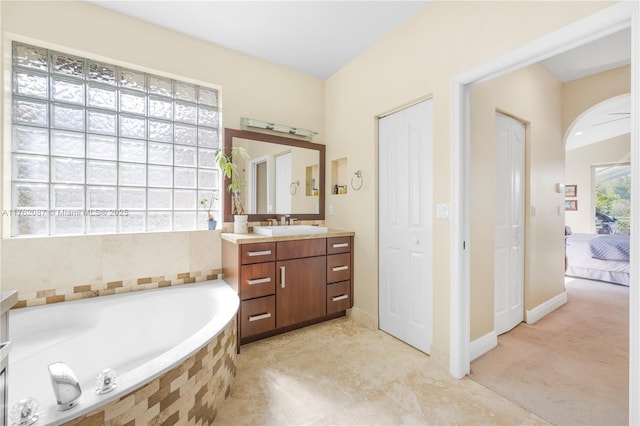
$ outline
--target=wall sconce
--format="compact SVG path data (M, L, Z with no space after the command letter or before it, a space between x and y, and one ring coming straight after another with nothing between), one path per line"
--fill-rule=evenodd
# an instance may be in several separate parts
M246 128L247 127L252 127L261 129L272 130L272 131L290 134L311 138L319 133L311 130L296 128L285 125L271 123L253 119L243 117L241 120L241 125Z

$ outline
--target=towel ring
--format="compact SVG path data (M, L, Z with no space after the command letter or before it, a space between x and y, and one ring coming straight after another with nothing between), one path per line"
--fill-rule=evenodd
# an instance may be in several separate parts
M292 182L289 189L291 194L291 195L295 195L297 192L297 191L299 184L299 179L298 181Z
M356 191L361 189L363 185L363 179L362 174L360 170L359 170L354 173L354 174L359 180L359 185L357 185L357 188L354 184L354 178L351 179L351 187Z

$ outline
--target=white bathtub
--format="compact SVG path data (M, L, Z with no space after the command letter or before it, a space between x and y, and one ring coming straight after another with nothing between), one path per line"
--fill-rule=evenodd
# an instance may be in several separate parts
M238 296L225 282L217 280L207 282L148 290L14 310L10 312L10 338L13 344L9 362L9 409L22 397L35 397L40 403L40 419L37 424L57 424L70 420L129 393L171 369L193 354L221 332L235 317L239 304ZM82 394L79 405L67 411L58 411L47 368L49 364L57 361L65 362L73 371L81 384ZM95 392L95 376L103 369L108 367L117 371L117 389L100 397Z

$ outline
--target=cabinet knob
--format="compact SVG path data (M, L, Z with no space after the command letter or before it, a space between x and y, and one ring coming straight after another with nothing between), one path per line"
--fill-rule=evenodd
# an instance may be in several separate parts
M420 244L420 240L416 238L414 242L416 245Z

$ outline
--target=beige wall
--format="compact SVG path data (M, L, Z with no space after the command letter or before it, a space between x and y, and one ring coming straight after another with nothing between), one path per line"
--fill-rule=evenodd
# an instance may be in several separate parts
M563 84L562 93L563 91L562 124L563 135L566 139L566 132L569 127L577 117L591 107L607 99L630 92L630 65L620 67Z
M495 118L496 110L526 123L526 154L525 247L524 308L528 310L564 291L563 268L564 241L562 236L564 223L563 208L564 195L555 192L555 183L564 181L564 150L561 134L561 83L540 65L534 65L472 87L471 94L471 171L470 178L471 242L471 340L476 339L494 330L494 277L495 183ZM536 212L535 217L530 213L533 205Z
M630 158L630 136L626 134L612 139L574 150L566 151L566 173L565 184L578 184L578 211L566 211L566 224L570 226L574 232L591 233L595 232L595 225L593 215L595 208L592 191L592 184L591 165L596 164L629 162ZM618 68L566 83L562 86L563 104L562 113L563 135L565 139L569 128L580 115L593 106L607 99L630 92L630 66L626 65Z
M81 1L4 2L0 3L4 47L13 36L27 42L110 61L153 72L157 72L219 86L221 91L223 126L239 129L242 116L274 122L285 123L322 132L324 125L324 82L320 80L116 13ZM96 280L111 281L220 268L220 237L216 231L170 233L16 239L3 239L2 258L3 288L18 288L22 291L86 284ZM323 143L322 133L313 140ZM2 208L9 209L5 202Z
M592 187L592 165L596 165L616 163L630 163L630 135L627 134L566 152L566 183L577 185L578 210L565 212L565 223L572 228L573 233L595 233L595 224L594 220L595 204Z
M377 230L377 160L376 116L407 104L419 98L430 95L434 96L434 206L438 203L450 203L450 79L457 74L478 65L534 39L606 7L613 3L601 2L455 2L435 1L427 4L424 9L398 29L351 62L328 80L326 90L326 124L327 160L348 157L350 173L362 169L365 184L360 191L351 191L345 196L328 196L326 205L334 207L335 216L326 216L330 227L355 230L355 307L374 317L378 315ZM434 349L447 352L449 347L450 265L450 221L437 219L434 223L434 280ZM544 177L541 187L553 181L543 173L536 172ZM542 164L544 159L542 152L534 161ZM542 191L532 194L537 202L542 195ZM549 176L554 176L562 172L553 169ZM538 280L539 276L531 275L529 279ZM543 216L553 214L542 211Z
M459 2L433 1L406 23L376 44L324 82L169 31L80 2L1 2L2 30L46 43L222 86L224 126L238 127L241 115L322 131L315 141L327 144L327 166L336 158L348 157L349 174L361 169L364 181L363 189L340 196L327 195L327 206L332 206L335 214L326 218L330 227L355 231L355 307L374 318L378 316L377 237L377 157L376 116L429 95L434 96L434 203L450 203L450 78L455 75L608 6L612 2L536 2ZM448 352L449 338L450 274L450 221L437 219L434 223L434 246L438 247L434 260L434 349ZM54 252L51 269L41 269L42 276L54 275L64 282L66 274L54 259L64 261L94 244L92 237L77 237L81 240L75 252ZM37 256L38 243L33 241L12 256L31 266ZM136 237L122 235L115 251L125 247ZM219 261L219 251L211 253L211 266ZM542 165L545 159L541 155L531 161ZM532 196L537 201L543 194L536 192ZM6 287L19 285L5 280ZM3 270L7 270L3 250ZM547 176L541 186L546 188Z

